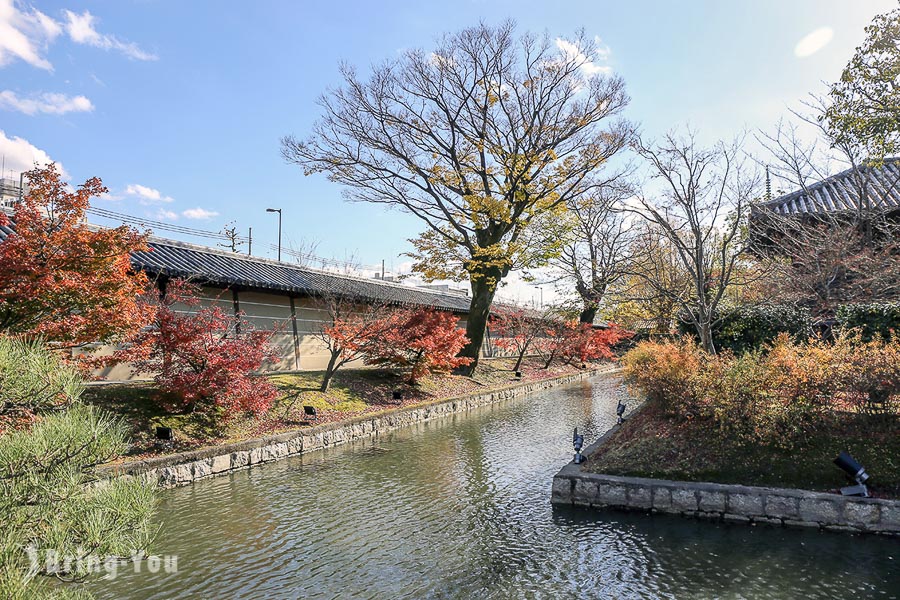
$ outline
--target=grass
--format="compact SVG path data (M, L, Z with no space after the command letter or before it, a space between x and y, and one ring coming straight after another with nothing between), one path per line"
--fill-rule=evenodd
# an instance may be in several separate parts
M182 413L167 411L165 399L156 387L147 383L111 384L91 386L84 393L83 400L120 416L131 431L132 448L126 458L146 457L166 452L179 452L205 446L235 442L255 437L285 432L314 424L305 421L303 406L314 406L318 412L318 423L336 421L356 416L503 387L524 381L534 381L576 372L577 368L566 365L555 365L544 371L538 359L527 359L521 368L523 375L521 380L514 378L512 359L481 360L474 378L452 375L436 375L423 378L415 386L407 384L402 377L387 371L371 369L345 369L337 373L328 392L319 392L323 372L310 372L268 375L269 380L279 388L280 394L270 409L262 415L238 415L225 422L202 412ZM157 426L171 427L175 433L175 442L172 447L164 450L155 446L155 430ZM402 400L398 402L391 399L393 390L401 390Z
M704 423L699 421L681 423L670 420L653 407L646 406L631 418L605 442L586 465L587 470L609 474L667 479L792 488L834 492L851 483L832 462L840 451L847 450L863 465L871 476L868 487L875 497L900 498L900 417L893 415L874 417L858 413L834 412L820 426L789 450L771 446L742 444L733 439L726 439Z

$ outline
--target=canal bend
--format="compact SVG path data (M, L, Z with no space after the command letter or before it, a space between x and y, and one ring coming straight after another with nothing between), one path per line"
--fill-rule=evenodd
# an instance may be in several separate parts
M614 424L616 401L626 393L618 376L602 375L592 379L404 429L373 439L297 457L163 492L155 553L178 556L178 573L149 573L122 566L115 579L92 582L89 588L99 598L169 599L176 598L657 598L830 598L846 596L891 598L900 595L900 544L889 539L696 521L672 517L554 508L549 503L552 476L571 456L571 433L576 425L590 442Z

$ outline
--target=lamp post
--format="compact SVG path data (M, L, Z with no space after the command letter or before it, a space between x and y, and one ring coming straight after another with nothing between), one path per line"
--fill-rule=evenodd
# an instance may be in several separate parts
M278 208L267 208L266 212L274 213L278 212L278 249L277 260L281 262L281 241L282 219L282 209Z

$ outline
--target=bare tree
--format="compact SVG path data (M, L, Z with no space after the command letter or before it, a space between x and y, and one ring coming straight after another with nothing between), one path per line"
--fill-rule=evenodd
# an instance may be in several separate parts
M651 330L667 333L672 329L682 299L688 297L692 288L691 278L685 269L672 243L651 223L644 222L636 226L628 251L629 259L623 268L624 274L609 288L605 304L607 313L611 319L628 327L646 326L647 320L653 323Z
M821 207L813 217L826 220L837 217L846 224L853 224L863 233L867 244L874 243L876 230L883 220L886 212L877 206L873 198L895 194L900 190L900 178L883 168L883 159L869 157L867 146L856 143L836 130L827 118L829 106L827 99L814 96L805 105L809 113L791 112L796 119L810 126L815 137L805 142L796 122L780 120L773 133L759 132L756 138L767 151L764 161L776 178L787 184L791 191L796 190L811 198L811 186L828 179L839 170L844 171L842 185L848 186L844 193L847 203L847 208Z
M659 183L659 189L654 191L645 190L636 196L639 207L634 209L657 229L676 257L691 286L685 289L670 289L669 278L658 268L637 270L637 274L661 294L670 294L680 308L683 315L694 327L705 350L714 354L713 326L717 318L717 309L728 287L736 282L737 265L744 249L743 228L761 178L744 157L740 139L729 145L720 142L709 148L700 147L692 132L682 136L669 133L657 144L638 142L635 149L647 161L652 181Z
M760 132L757 137L767 151L763 160L777 178L789 186L789 191L803 198L803 209L795 212L781 207L786 200L769 198L754 208L751 230L754 248L772 279L772 298L807 305L816 315L831 315L839 303L897 298L900 264L897 250L898 224L888 216L893 207L878 200L900 194L900 177L897 170L886 167L884 159L869 159L867 145L854 142L854 137L842 135L829 120L827 99L814 98L806 104L811 114L792 113L800 121L812 125L816 137L805 143L796 123L780 121L772 133ZM836 168L844 168L839 181L833 179Z
M559 256L551 261L551 265L561 273L561 281L572 284L581 302L580 323L592 323L609 289L624 277L628 268L629 255L634 229L624 213L617 208L629 194L629 189L621 185L611 185L600 189L591 197L574 199L567 204L572 226L568 239Z
M441 38L435 51L412 50L399 59L377 66L368 80L361 80L350 66L343 66L344 86L321 97L324 113L307 141L288 136L282 140L283 156L309 173L326 172L331 180L346 185L349 199L397 206L421 219L427 230L414 240L417 270L430 279L468 280L473 291L467 323L468 344L460 355L473 359L467 370L470 374L476 366L496 285L513 269L541 266L558 248L559 239L535 229L535 221L561 211L569 199L589 194L598 184L593 175L629 138L631 126L613 119L628 102L622 79L605 75L595 61L595 42L582 31L569 41L526 35L516 38L512 22L493 27L482 24Z
M767 275L770 299L807 306L817 316L830 317L839 305L845 303L893 300L900 297L900 253L897 243L897 226L886 221L876 228L878 243L868 243L865 233L838 216L820 215L812 219L757 210L754 216L754 250Z
M236 226L233 221L224 226L220 233L225 237L225 241L216 244L235 253L239 252L240 248L245 244L243 236L238 233Z
M544 334L555 318L556 312L551 309L530 310L520 306L494 303L493 311L494 315L493 326L496 337L496 345L514 353L516 360L512 370L518 372L525 357L529 350L534 350L534 342Z

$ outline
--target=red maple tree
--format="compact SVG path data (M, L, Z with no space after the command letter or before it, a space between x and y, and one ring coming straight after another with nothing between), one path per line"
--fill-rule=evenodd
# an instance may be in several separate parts
M562 358L568 363L585 363L589 361L604 359L609 360L615 358L611 348L617 343L634 335L612 323L605 329L593 329L590 324L578 323L572 325L564 339L565 343L561 353Z
M12 222L0 211L0 225L13 226L15 231L0 245L0 331L13 334L39 335L49 341L73 345L91 342L108 342L139 329L146 321L140 298L147 280L142 274L131 272L130 251L146 250L145 235L127 226L108 229L91 228L85 221L85 214L91 198L99 196L107 191L99 178L92 178L70 192L54 163L25 173L31 190L15 208Z
M160 390L176 400L184 410L219 409L226 418L237 412L259 413L268 409L277 394L277 388L266 380L252 376L265 361L276 360L278 356L269 343L273 332L253 329L240 315L230 315L217 306L199 307L198 288L181 280L171 280L161 298L154 290L147 294L155 297L152 325L136 334L125 347L115 353L114 360L129 362L134 372L156 373L154 379Z
M364 351L366 364L397 368L408 372L408 381L413 384L428 373L447 372L457 367L470 364L471 358L456 356L468 341L464 330L458 327L458 319L454 314L430 309L409 310L399 309L390 312L378 329L380 333L369 340Z
M546 328L545 336L536 341L535 346L545 363L543 368L547 370L554 360L559 359L568 364L581 364L594 360L615 358L611 348L620 341L629 338L633 334L613 324L604 329L595 329L589 324L572 321L557 321Z
M512 306L497 306L492 309L493 315L491 327L496 337L494 342L498 347L515 353L516 362L512 370L519 371L524 358L529 349L535 350L534 345L536 341L544 332L548 325L548 316L546 312L527 311L523 308Z
M392 310L379 301L368 304L361 304L357 301L333 294L324 294L319 298L317 303L329 318L315 334L327 350L329 357L320 387L320 392L327 392L336 372L347 363L363 358L370 343L384 332L385 328L393 325L392 321L388 318Z

